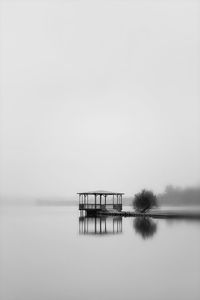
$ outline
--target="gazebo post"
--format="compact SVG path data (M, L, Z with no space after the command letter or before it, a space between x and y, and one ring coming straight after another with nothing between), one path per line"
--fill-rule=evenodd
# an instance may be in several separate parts
M95 195L95 210L96 208L96 193Z

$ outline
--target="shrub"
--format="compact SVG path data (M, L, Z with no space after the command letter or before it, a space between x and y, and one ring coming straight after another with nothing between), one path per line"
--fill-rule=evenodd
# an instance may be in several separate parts
M152 191L145 190L141 190L143 191L135 195L133 202L133 206L136 211L141 213L145 213L146 212L154 207L156 207L158 205L157 202L157 198Z

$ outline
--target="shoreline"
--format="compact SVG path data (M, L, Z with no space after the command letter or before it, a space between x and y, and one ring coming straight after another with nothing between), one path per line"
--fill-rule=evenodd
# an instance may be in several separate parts
M152 212L142 213L127 211L116 212L110 211L104 211L106 212L101 212L100 211L99 216L113 216L132 217L147 217L161 219L166 219L170 218L170 219L174 218L175 219L195 219L200 220L200 213L191 212L173 211L175 212L169 211Z

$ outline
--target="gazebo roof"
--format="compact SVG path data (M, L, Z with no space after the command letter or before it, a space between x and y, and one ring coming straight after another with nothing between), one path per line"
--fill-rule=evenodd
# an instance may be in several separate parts
M122 195L125 193L115 192L108 191L102 190L97 190L97 191L81 192L80 192L76 194L83 195Z

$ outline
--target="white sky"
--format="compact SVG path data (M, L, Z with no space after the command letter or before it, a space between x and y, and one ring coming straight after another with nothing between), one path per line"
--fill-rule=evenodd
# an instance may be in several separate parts
M1 62L1 124L1 147L0 152L1 194L10 196L70 196L81 190L105 189L121 191L130 196L142 188L152 188L155 192L162 191L167 184L186 186L200 184L200 114L199 89L200 51L199 47L200 35L199 19L200 13L200 1L167 1L102 0L98 1L34 0L21 1L1 0L1 36L0 40Z

